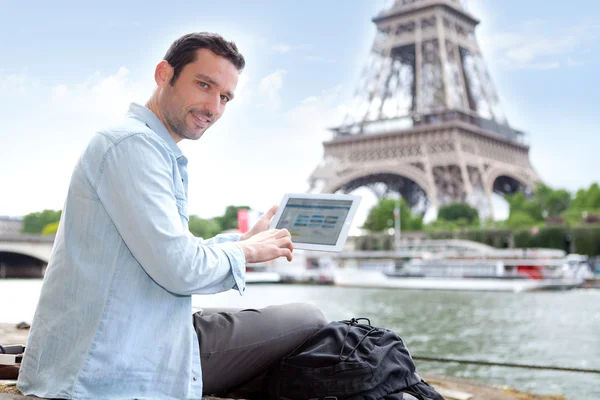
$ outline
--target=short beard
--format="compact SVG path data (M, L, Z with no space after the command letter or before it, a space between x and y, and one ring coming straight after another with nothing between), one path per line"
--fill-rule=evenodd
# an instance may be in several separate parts
M181 118L171 115L170 111L163 111L163 116L168 126L167 128L172 132L183 139L188 139L193 140L198 139L194 137L193 131L188 133L189 129L186 123L186 119L187 113Z
M179 94L173 85L171 85L167 94L171 100L163 107L162 112L163 117L167 125L167 129L182 139L197 140L202 136L208 127L203 131L200 135L196 136L195 131L187 126L186 122L188 111L183 111L183 115L178 115L179 106L182 104Z
M183 139L196 140L200 139L204 133L210 127L206 127L199 135L192 129L187 126L186 119L188 112L186 112L180 119L179 116L171 114L170 110L165 109L163 112L163 116L168 126L167 128L178 136Z

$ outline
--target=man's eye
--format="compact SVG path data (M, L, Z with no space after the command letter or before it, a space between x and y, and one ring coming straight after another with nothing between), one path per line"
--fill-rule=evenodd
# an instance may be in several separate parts
M223 95L221 97L221 101L225 103L229 101L229 98L227 96Z
M207 88L209 87L208 84L207 84L204 82L199 82L199 85L203 88Z

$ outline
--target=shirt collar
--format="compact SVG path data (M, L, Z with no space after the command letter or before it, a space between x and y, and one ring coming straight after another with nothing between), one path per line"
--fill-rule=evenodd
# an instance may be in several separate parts
M181 150L163 123L151 110L144 106L131 102L129 110L130 115L140 120L144 123L163 140L165 141L178 160L181 157L185 158Z

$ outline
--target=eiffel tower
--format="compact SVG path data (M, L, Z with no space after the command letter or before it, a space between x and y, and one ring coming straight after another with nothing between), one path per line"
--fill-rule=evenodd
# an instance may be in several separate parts
M309 178L311 192L348 193L360 187L368 187L380 198L398 193L415 211L424 213L428 208L455 202L466 202L477 208L482 218L493 218L492 193L501 195L533 190L539 179L529 160L529 150L524 133L509 126L481 54L474 32L479 21L465 9L459 0L396 0L392 7L372 19L377 28L377 34L353 100L341 126L332 129L334 134L331 140L324 142L324 158Z

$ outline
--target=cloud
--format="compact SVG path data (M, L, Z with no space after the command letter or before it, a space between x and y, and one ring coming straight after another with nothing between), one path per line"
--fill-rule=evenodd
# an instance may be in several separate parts
M275 44L272 46L272 50L277 53L287 53L291 51L292 47L291 45L283 43L279 43L281 44Z
M569 57L566 64L569 67L576 67L583 66L584 64L583 62L577 61Z
M253 90L250 86L251 79L247 73L243 73L239 75L238 83L235 92L235 104L246 104L250 102L252 98L253 94Z
M554 69L566 64L569 55L573 53L581 42L581 39L574 35L563 35L551 37L545 35L509 32L491 34L489 38L482 37L481 40L490 53L491 61L495 61L510 69Z
M277 167L277 181L282 183L287 182L288 190L308 190L308 177L322 160L323 152L322 142L333 139L330 128L337 126L342 122L347 110L344 101L345 93L341 84L325 90L319 93L305 97L294 106L278 116L276 130L262 135L266 138L271 155L270 159ZM272 188L274 197L281 188L276 186ZM275 172L268 167L262 172L266 174Z
M599 28L597 24L582 18L578 23L566 25L560 29L552 29L553 24L544 20L533 20L525 21L509 29L503 26L498 25L492 6L493 2L484 0L465 0L466 9L483 22L476 30L478 41L485 52L486 60L503 68L512 70L521 69L529 69L546 70L584 65L583 60L573 61L574 54L581 55L588 43L593 43Z
M519 68L525 69L544 70L548 70L561 68L562 64L561 62L557 61L550 61L548 62L542 62L526 63L522 65L519 66Z
M3 92L26 93L30 89L37 89L39 86L39 80L30 77L24 73L9 73L0 68L0 88Z
M318 95L309 96L305 98L295 107L285 114L292 126L300 125L301 129L307 132L303 136L302 140L313 132L317 135L316 139L325 140L331 136L327 129L335 125L340 124L347 110L346 104L340 103L343 90L343 85L338 85L334 87L323 91Z
M227 204L246 205L264 211L271 205L278 202L284 193L305 192L308 188L308 178L321 161L323 152L322 141L331 139L332 133L327 129L340 123L345 111L342 87L338 86L326 90L313 93L276 113L251 103L232 109L207 136L202 138L201 143L182 143L182 148L190 160L190 200L190 212L206 218L221 214ZM207 195L206 187L220 194L216 197ZM219 169L213 173L211 169L215 165L220 165ZM212 172L199 174L200 170L209 170Z
M67 93L69 89L67 85L63 84L60 84L55 86L52 90L52 97L56 99L64 97Z
M130 79L130 71L122 65L114 74L103 75L98 71L87 78L84 82L70 85L64 84L58 84L52 88L52 101L65 112L80 114L90 119L96 119L102 122L119 120L123 116L132 101L145 102L152 90L149 85L142 85Z
M0 89L0 103L7 112L7 118L0 120L0 157L6 165L21 165L24 156L27 160L27 167L20 170L18 175L7 169L0 173L0 179L8 193L21 193L18 197L10 196L3 204L5 214L20 215L46 208L58 209L62 207L72 169L89 139L97 130L120 120L124 115L131 101L145 102L154 85L142 85L133 80L127 68L122 67L109 74L96 73L81 82L63 82L54 86L45 84L43 80L26 74L15 74L0 72ZM10 143L10 149L3 144Z
M312 62L318 62L333 63L336 61L333 59L327 59L323 57L319 56L318 56L309 55L304 57L304 60Z
M305 49L309 47L309 46L305 44L297 45L293 45L285 43L278 43L271 46L271 50L276 53L280 53L283 54L298 50Z
M528 68L539 66L543 69L547 68L548 64L556 64L562 56L572 53L575 49L580 41L576 36L572 35L567 36L549 37L537 34L507 33L499 33L492 36L493 49L507 64L519 67Z
M277 69L276 71L265 77L260 81L259 88L259 93L264 100L261 104L261 106L273 111L276 111L281 105L281 99L279 95L279 92L283 86L284 77L287 73L287 71L282 69Z

